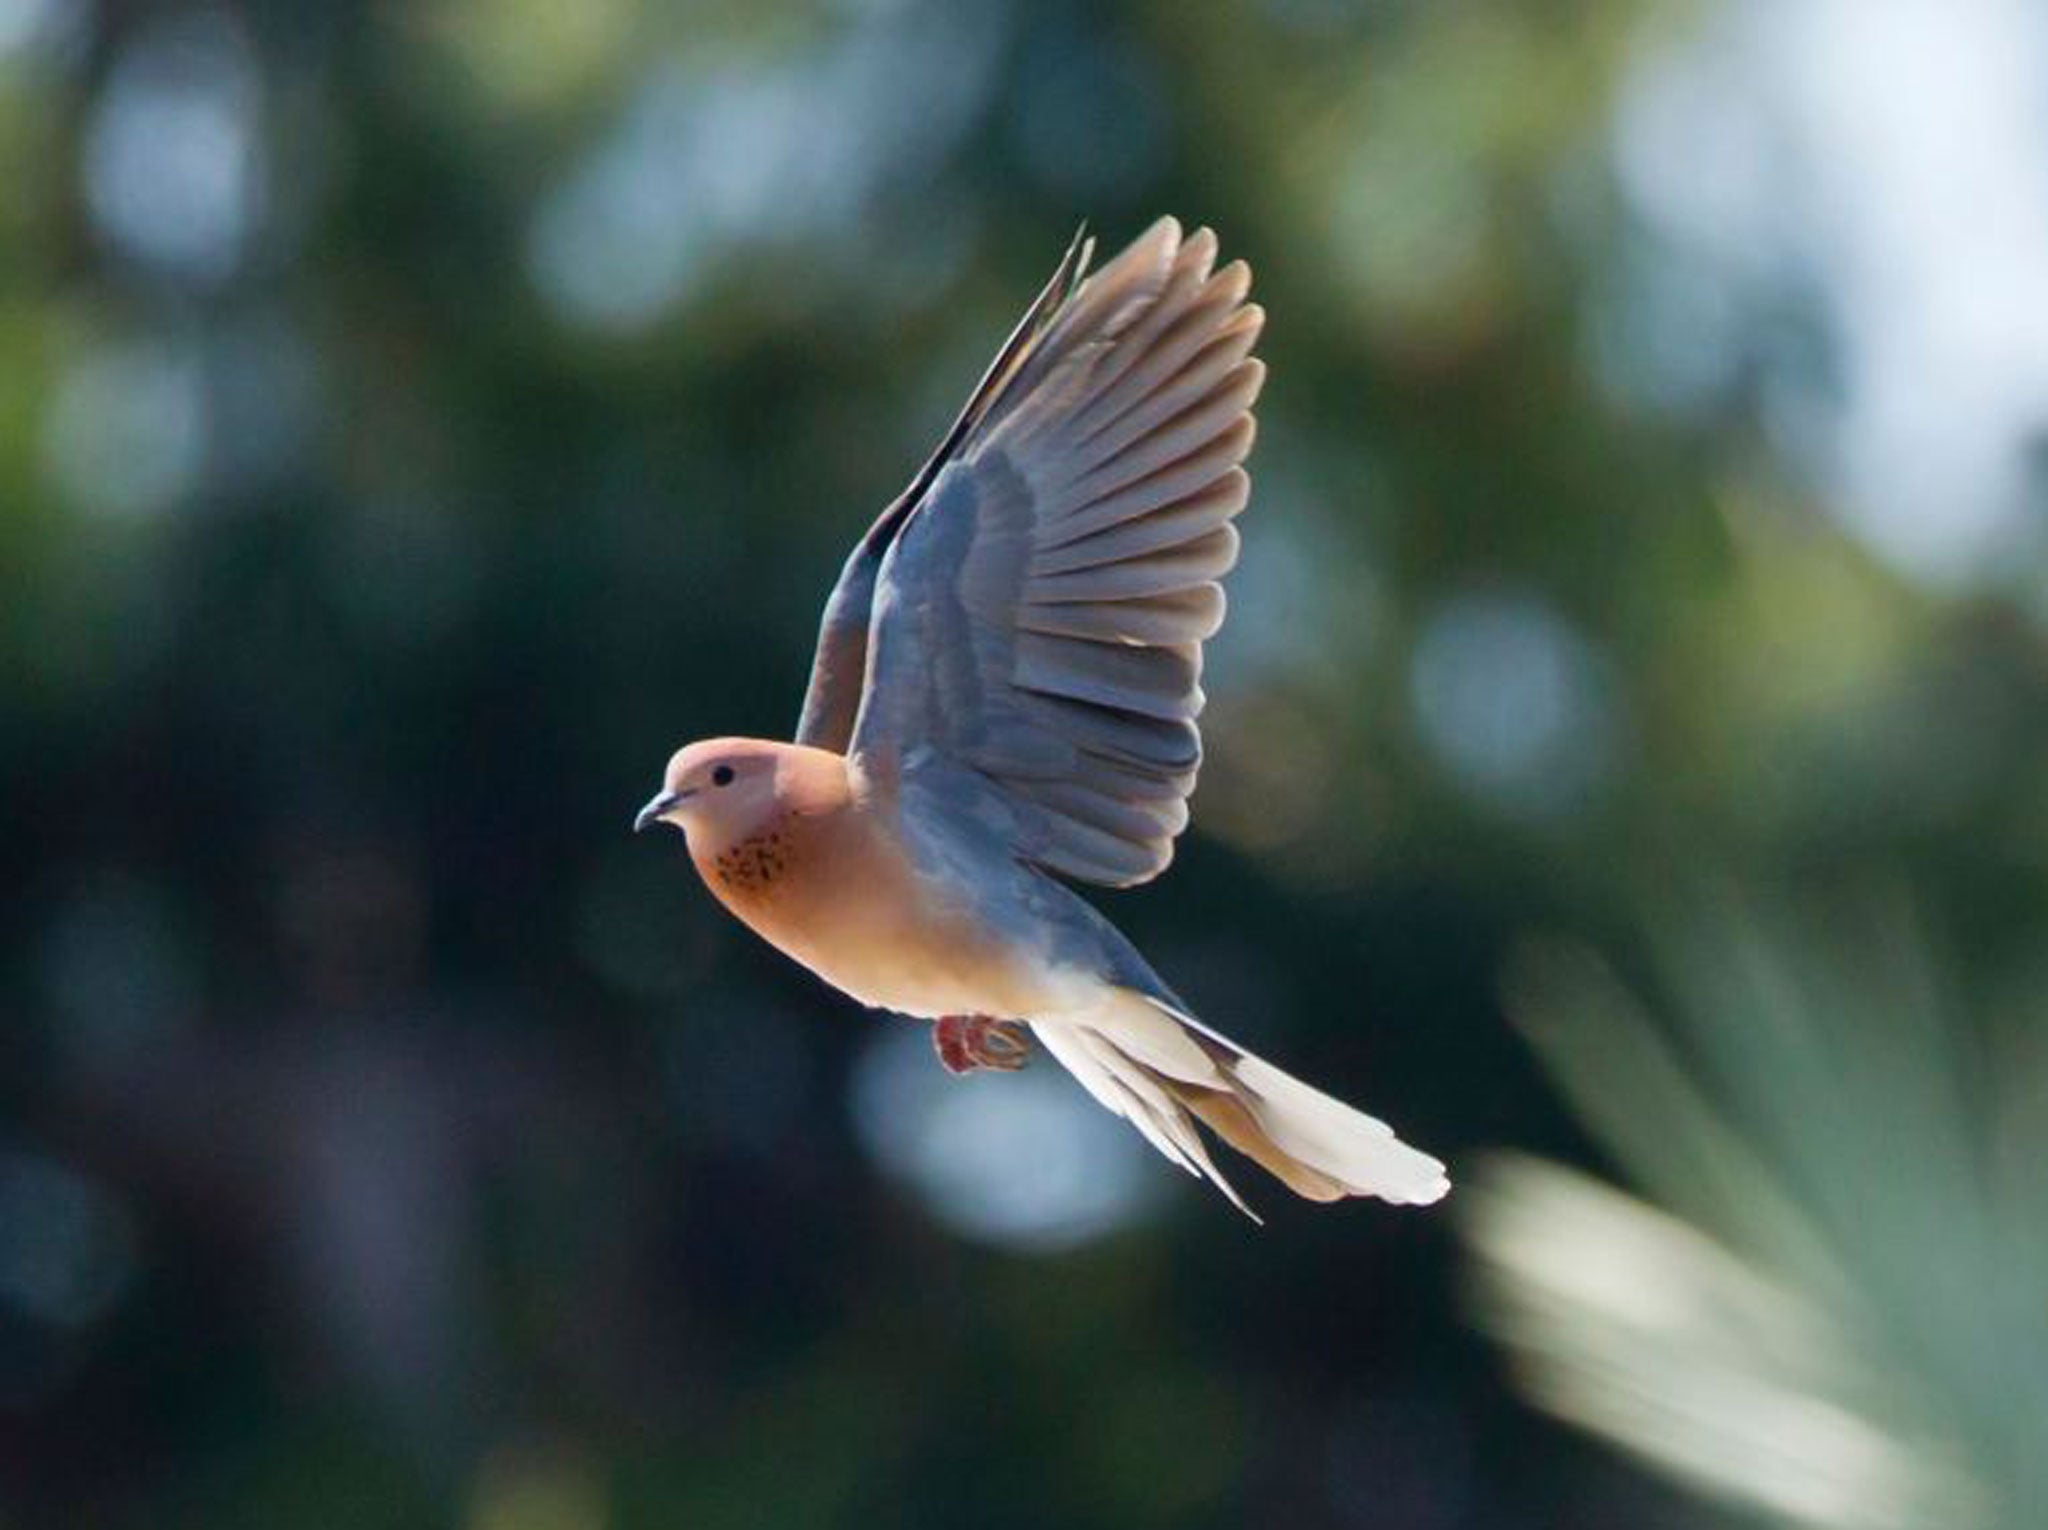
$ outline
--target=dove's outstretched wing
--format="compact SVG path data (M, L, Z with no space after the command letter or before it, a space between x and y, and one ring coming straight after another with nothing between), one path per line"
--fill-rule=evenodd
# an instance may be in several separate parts
M1240 261L1213 272L1215 238L1163 219L1036 323L1037 309L980 392L924 491L904 507L876 559L862 699L849 750L864 768L882 774L938 756L961 771L1024 859L1074 878L1118 886L1146 881L1168 865L1200 760L1201 644L1224 619L1219 577L1235 563L1239 539L1230 522L1246 503L1254 404L1265 370L1251 355L1264 315L1246 300L1250 273Z
M927 493L936 477L999 395L1017 365L1082 278L1094 246L1083 229L1076 232L1056 271L1012 332L942 440L903 492L883 510L851 553L828 600L822 620L811 673L794 742L844 753L849 746L863 691L873 596L882 559L912 510Z

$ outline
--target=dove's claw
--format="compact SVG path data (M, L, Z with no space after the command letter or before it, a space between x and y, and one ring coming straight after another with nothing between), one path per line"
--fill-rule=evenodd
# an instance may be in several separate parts
M949 1015L934 1021L933 1044L941 1063L951 1074L960 1075L981 1070L1014 1071L1024 1066L1030 1051L1029 1033L1023 1023L976 1015Z

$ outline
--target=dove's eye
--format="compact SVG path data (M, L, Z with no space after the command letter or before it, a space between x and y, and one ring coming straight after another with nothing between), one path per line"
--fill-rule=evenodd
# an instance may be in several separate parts
M728 765L722 764L716 767L712 773L712 781L715 786L723 787L731 783L734 778L735 773L732 767Z

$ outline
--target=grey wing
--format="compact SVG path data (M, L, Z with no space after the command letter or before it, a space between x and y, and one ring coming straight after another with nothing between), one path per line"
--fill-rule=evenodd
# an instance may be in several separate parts
M1078 229L1054 274L1011 333L938 446L917 473L908 487L881 513L852 551L826 604L794 742L844 753L850 744L864 684L872 601L883 557L915 506L985 413L1059 306L1071 295L1087 265L1093 245Z
M1168 865L1200 760L1201 645L1224 618L1220 578L1235 562L1239 541L1231 520L1246 504L1253 405L1265 371L1250 354L1262 324L1242 262L1212 272L1216 242L1206 229L1187 238L1166 218L1073 292L1013 368L896 533L876 569L863 699L850 750L867 771L946 770L975 813L998 825L1020 857L1071 877L1115 886L1145 881Z

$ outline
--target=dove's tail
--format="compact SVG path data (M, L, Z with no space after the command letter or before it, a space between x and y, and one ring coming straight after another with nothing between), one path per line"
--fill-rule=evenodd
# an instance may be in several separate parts
M1034 1029L1049 1051L1105 1106L1127 1119L1167 1158L1215 1183L1243 1211L1249 1209L1213 1163L1194 1124L1197 1120L1303 1197L1320 1201L1370 1195L1398 1204L1425 1204L1441 1198L1450 1187L1442 1162L1399 1141L1388 1126L1305 1084L1165 1003L1130 989L1108 989L1104 1002L1084 1013L1034 1022Z

